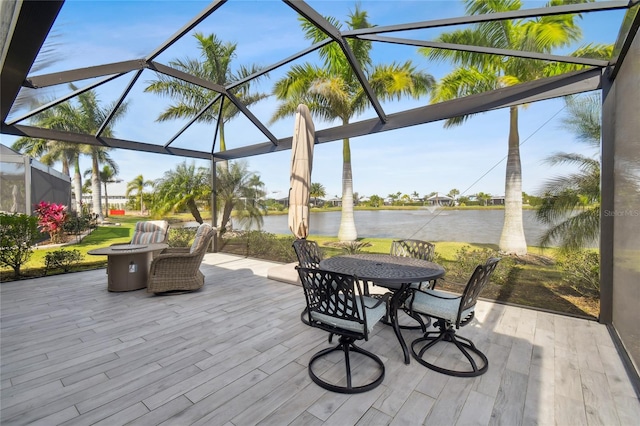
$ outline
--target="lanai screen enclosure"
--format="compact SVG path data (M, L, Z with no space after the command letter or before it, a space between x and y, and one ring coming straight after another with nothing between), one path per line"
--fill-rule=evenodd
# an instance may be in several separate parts
M32 214L35 206L42 201L66 205L70 205L71 199L71 185L70 178L62 173L33 159L28 156L20 154L0 144L0 212Z
M433 7L416 8L413 22L392 22L358 30L347 30L334 26L322 13L325 1L251 2L241 14L225 15L238 1L216 1L201 4L202 9L186 22L175 22L174 34L140 56L114 62L105 57L103 63L39 74L32 69L39 54L51 57L51 46L55 46L55 38L46 43L64 1L23 1L7 0L2 2L2 65L0 77L1 131L7 135L22 136L192 158L206 159L217 162L291 149L290 125L282 132L269 123L266 115L242 103L240 94L246 84L315 56L320 48L331 43L337 44L360 84L370 106L358 122L318 129L315 144L319 144L443 120L449 118L600 89L603 98L601 188L601 322L606 323L627 359L630 371L637 376L640 359L639 305L640 299L640 194L638 190L640 179L640 124L637 118L640 95L640 43L637 32L640 21L638 0L604 1L544 7L542 2L530 2L517 11L433 19ZM384 46L399 50L420 47L454 50L520 58L524 61L550 61L583 65L579 70L432 105L427 99L412 109L392 111L378 99L347 40L355 38L370 41L374 47ZM613 10L624 11L612 57L607 60L548 54L475 45L446 44L432 41L422 31L494 21L506 21L572 13L589 14L605 13ZM170 60L178 54L168 54L173 47L178 48L205 23L213 23L214 30L228 24L240 26L256 40L284 30L266 25L262 28L243 25L247 14L260 14L261 7L278 7L281 16L290 18L291 27L299 28L298 17L304 17L327 37L314 44L290 43L303 49L279 49L270 63L227 85L221 85L177 69ZM104 134L115 113L133 93L141 93L144 80L154 79L159 75L175 78L215 96L194 117L165 132L165 140L149 139L144 129L137 134L111 138ZM97 131L91 134L49 129L34 125L32 119L53 106L93 89L104 89L110 93L114 108ZM228 103L239 109L242 125L255 129L254 137L220 151L222 112ZM26 108L25 97L56 87L67 92L34 109ZM161 126L143 107L134 117L150 126ZM205 116L211 117L205 126L197 119ZM202 131L207 137L192 137ZM140 23L145 24L145 16L139 16ZM151 103L155 97L147 93ZM283 37L281 47L287 46Z

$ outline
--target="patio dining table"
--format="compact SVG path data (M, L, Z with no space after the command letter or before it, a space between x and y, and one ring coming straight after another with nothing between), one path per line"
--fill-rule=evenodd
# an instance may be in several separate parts
M445 272L443 267L435 263L409 257L396 256L385 254L355 254L353 255L343 255L325 259L320 262L320 268L339 273L354 275L360 280L373 282L375 284L389 289L392 293L389 304L389 319L403 351L405 364L410 364L410 354L400 330L398 319L398 309L402 307L406 298L411 294L410 283L430 281L444 276Z

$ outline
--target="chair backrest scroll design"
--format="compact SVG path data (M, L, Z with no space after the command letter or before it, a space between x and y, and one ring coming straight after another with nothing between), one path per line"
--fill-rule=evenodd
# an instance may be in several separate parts
M317 269L319 268L319 264L322 258L318 244L314 241L303 239L298 239L293 242L293 247L298 259L300 266L304 268L312 268Z
M367 339L366 312L364 308L360 286L356 277L318 269L297 267L304 291L308 309L308 317L310 325L332 333ZM361 331L357 332L353 330L354 326ZM347 330L343 326L348 326Z
M461 320L468 322L473 318L473 314L468 318L461 318L462 313L466 310L476 305L478 297L488 282L491 276L498 264L501 258L489 258L484 265L478 265L475 269L467 284L463 293L460 305L458 312L457 325L461 325Z
M410 257L429 261L433 261L435 254L435 244L424 241L409 239L397 240L392 242L390 254L395 256Z

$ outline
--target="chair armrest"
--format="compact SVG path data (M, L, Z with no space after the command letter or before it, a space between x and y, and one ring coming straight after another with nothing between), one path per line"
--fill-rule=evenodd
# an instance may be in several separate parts
M440 294L435 294L432 292L430 292L422 290L416 290L417 293L422 293L428 296L437 298L442 299L456 299L461 297L461 294L452 293L448 294L442 294L446 292L449 293L445 290L434 290L440 293L442 293ZM429 290L431 289L426 289Z
M164 275L180 273L188 274L193 270L199 267L201 263L196 253L187 253L174 253L168 254L162 253L156 256L152 261L150 267L150 276L159 275Z
M174 249L167 248L165 249L153 259L153 262L160 261L165 261L168 259L179 259L181 262L188 261L189 258L194 258L199 255L196 253L190 253L188 248L185 252L181 250L177 251Z
M183 253L189 254L191 248L187 247L169 247L162 250L161 254L185 254Z

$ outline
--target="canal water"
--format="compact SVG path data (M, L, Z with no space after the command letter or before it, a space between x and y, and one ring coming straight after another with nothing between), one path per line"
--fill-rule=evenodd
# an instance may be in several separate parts
M356 228L359 238L385 238L404 239L411 238L432 241L451 241L498 244L502 230L504 215L504 210L448 210L423 208L419 210L390 210L354 211ZM312 212L310 218L310 233L316 235L337 236L342 212L333 211L331 212ZM547 228L536 220L534 210L523 210L524 231L528 245L537 245L540 237ZM287 215L264 216L263 231L276 234L289 234Z

